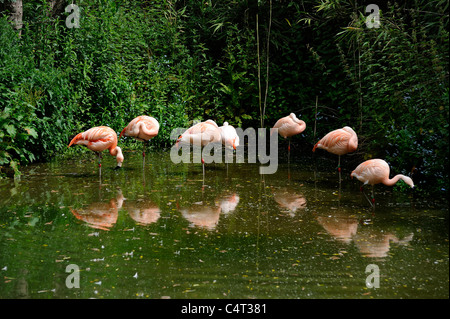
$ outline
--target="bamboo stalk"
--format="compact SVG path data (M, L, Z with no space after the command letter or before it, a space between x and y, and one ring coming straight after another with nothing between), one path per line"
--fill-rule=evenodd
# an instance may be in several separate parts
M316 130L317 118L318 102L318 96L316 96L315 114L314 130L313 139L313 141L315 141L316 135Z
M260 56L260 52L259 33L259 27L258 12L256 15L256 26L257 46L257 54L258 74L258 97L260 113L260 117L261 129L263 126L262 105L261 100L261 71Z

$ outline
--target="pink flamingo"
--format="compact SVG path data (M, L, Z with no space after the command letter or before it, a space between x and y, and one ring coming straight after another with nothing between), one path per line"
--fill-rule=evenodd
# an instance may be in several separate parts
M226 147L233 148L235 151L237 146L239 146L239 137L236 131L236 129L227 122L223 122L223 126L219 127L219 128L221 132L221 138L222 144Z
M198 123L188 129L181 135L180 135L175 144L178 150L180 143L184 143L196 145L204 147L210 143L221 143L222 139L221 135L221 131L216 123L212 120L208 120L203 122ZM203 171L203 184L205 177L205 162L202 156L201 160Z
M117 161L117 165L115 169L117 169L121 167L124 160L124 157L122 153L121 148L116 145L118 141L116 132L112 129L103 125L98 127L94 127L82 133L77 134L71 141L68 146L69 147L73 144L84 145L89 149L93 151L98 153L99 161L99 172L101 176L101 158L102 160L101 152L108 149L111 156L115 156Z
M327 134L320 140L316 143L312 151L315 152L316 148L323 149L333 154L338 155L338 164L339 178L339 182L341 181L340 172L341 172L340 161L340 156L348 153L353 152L357 149L358 145L358 139L357 135L352 128L346 126L342 128L332 131Z
M305 130L306 126L305 122L297 118L295 114L291 113L290 115L282 118L277 121L271 130L271 136L275 130L273 129L278 129L278 134L285 138L287 138L301 133ZM289 138L288 153L288 162L290 158L290 140Z
M372 159L364 162L358 165L355 170L351 174L351 178L356 177L360 181L364 183L363 186L368 184L372 186L372 205L375 201L373 193L374 185L381 183L388 186L392 186L400 180L402 180L408 185L412 188L414 188L413 180L409 177L401 174L396 175L391 179L389 178L390 170L389 166L384 160L380 159Z
M148 116L142 115L144 116L139 116L135 118L124 128L120 134L119 139L123 136L128 137L132 137L140 141L144 141L142 156L143 154L144 165L145 163L145 150L148 144L148 141L157 135L159 131L159 123L155 118Z

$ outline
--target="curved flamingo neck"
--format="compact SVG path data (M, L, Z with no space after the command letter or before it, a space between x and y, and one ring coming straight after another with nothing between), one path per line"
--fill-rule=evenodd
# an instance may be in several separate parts
M297 122L300 126L300 130L303 131L306 127L306 123L302 120L298 120Z
M348 150L349 152L353 152L357 149L358 145L358 139L356 135L356 134L352 136L349 141L348 146Z
M298 131L301 132L303 132L306 127L306 123L302 120L298 119L294 113L291 113L290 116L293 121L297 124L299 125Z
M400 174L398 174L391 179L387 178L383 181L383 185L384 184L388 186L392 186L396 184L400 179L404 181L407 184L411 186L412 180L407 176Z
M117 164L120 168L124 159L124 157L123 155L120 147L116 146L109 149L109 151L110 155L115 156L117 160Z

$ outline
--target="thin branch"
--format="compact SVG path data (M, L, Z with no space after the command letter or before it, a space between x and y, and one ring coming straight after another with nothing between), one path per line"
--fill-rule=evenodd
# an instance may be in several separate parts
M267 38L266 59L266 83L265 92L264 105L262 117L262 127L264 127L265 110L266 110L267 103L267 99L269 84L269 56L270 38L272 19L272 0L270 0L269 18L269 22Z

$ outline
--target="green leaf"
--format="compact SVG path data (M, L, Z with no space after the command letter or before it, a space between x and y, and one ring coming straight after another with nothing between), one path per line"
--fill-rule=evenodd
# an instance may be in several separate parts
M16 133L16 129L13 125L9 124L10 125L5 125L5 128L7 132L11 137L15 137Z
M33 138L37 138L38 136L37 132L32 128L26 127L24 129L26 130L28 134L32 136Z

